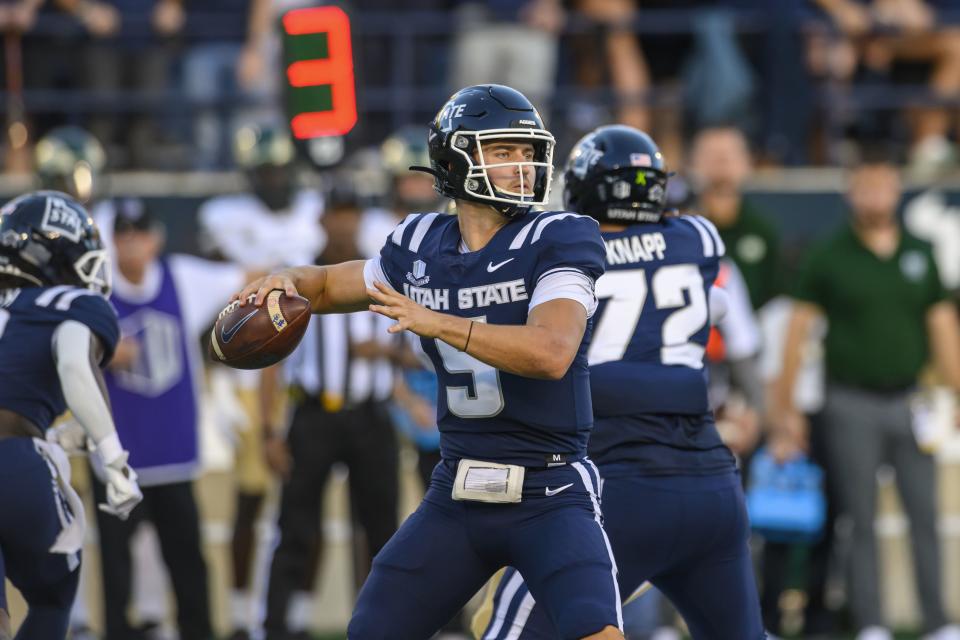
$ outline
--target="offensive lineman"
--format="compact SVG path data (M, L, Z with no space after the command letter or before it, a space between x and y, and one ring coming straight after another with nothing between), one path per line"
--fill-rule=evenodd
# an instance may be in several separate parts
M650 137L634 128L618 125L601 127L582 138L574 148L565 170L565 206L599 220L606 248L606 274L597 282L598 318L588 351L595 422L588 449L601 474L604 521L618 565L621 594L627 599L648 580L671 600L686 622L694 640L758 640L765 637L748 546L749 529L740 478L730 451L722 443L708 405L706 372L703 361L710 322L710 297L725 247L712 223L699 216L663 217L667 176L662 155ZM493 614L482 636L483 640L556 638L548 618L516 569L508 568L494 593Z

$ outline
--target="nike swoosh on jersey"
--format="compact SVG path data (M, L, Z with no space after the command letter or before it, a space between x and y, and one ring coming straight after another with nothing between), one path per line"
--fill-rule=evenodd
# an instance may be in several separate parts
M545 488L545 495L549 497L549 496L553 496L573 486L573 482L568 484L564 485L555 489L551 489L548 487Z
M492 273L515 258L510 258L495 265L491 262L487 266L487 272Z
M229 343L242 326L260 310L258 309L254 309L238 321L230 328L221 328L221 342L224 344Z

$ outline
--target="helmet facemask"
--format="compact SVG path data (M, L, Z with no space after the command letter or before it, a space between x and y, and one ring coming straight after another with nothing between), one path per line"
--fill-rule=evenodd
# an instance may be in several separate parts
M6 261L5 257L0 257L0 289L10 288L24 286L43 286L43 282L38 278L31 274L24 271L17 266Z
M552 162L555 140L550 133L542 129L519 129L510 128L475 131L458 131L452 134L450 140L450 149L463 157L467 166L463 182L463 195L475 201L497 205L509 205L511 209L546 205L552 180L553 166ZM535 151L531 161L515 161L495 163L487 163L483 156L482 149L494 142L531 143ZM520 178L519 192L496 187L487 170L502 167L515 167ZM532 185L527 183L525 167L533 167L536 172Z
M104 249L97 249L84 252L72 265L79 279L87 288L100 292L105 296L109 296L112 290L112 271L108 252Z

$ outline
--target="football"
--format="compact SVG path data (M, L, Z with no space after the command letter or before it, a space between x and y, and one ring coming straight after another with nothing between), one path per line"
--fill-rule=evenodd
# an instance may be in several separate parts
M273 365L289 355L297 346L305 333L311 314L310 304L307 299L299 296L290 297L280 290L272 290L259 308L249 304L241 307L239 301L234 301L220 313L210 336L211 351L216 359L231 367L239 369L259 369ZM247 299L252 302L254 295Z

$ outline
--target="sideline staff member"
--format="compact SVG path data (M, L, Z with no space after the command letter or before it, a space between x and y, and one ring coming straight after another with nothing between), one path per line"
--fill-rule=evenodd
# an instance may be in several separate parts
M861 636L879 640L893 638L883 626L874 525L876 502L876 471L882 463L893 464L901 498L909 519L919 598L923 608L925 633L940 629L938 639L960 631L947 623L942 604L939 546L936 529L936 477L933 457L918 447L911 404L920 371L931 355L948 385L960 391L960 342L956 312L941 283L930 247L901 228L895 215L902 192L896 168L884 161L869 161L856 168L850 176L847 198L852 214L850 223L810 253L801 271L785 345L783 373L776 389L774 415L779 423L774 436L774 448L782 458L806 445L806 424L793 405L792 392L801 357L800 349L818 315L824 315L830 326L824 343L827 383L823 422L829 470L836 483L841 512L849 513L854 523L850 594L854 619Z

